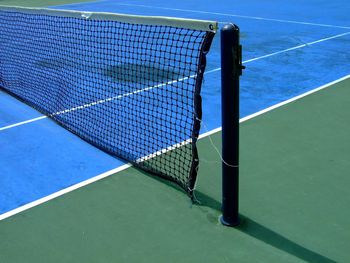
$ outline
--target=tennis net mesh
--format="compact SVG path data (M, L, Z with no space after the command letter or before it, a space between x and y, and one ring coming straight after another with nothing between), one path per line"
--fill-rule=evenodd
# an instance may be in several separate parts
M140 17L115 14L24 8L0 7L0 87L48 116L73 133L99 148L115 156L120 157L149 172L174 181L191 194L195 184L198 162L196 143L199 134L201 114L201 102L200 91L208 52L217 26L215 22L173 19L157 17Z

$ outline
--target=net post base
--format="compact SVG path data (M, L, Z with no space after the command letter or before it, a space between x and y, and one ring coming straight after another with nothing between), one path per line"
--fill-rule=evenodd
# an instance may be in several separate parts
M239 217L238 217L233 220L229 220L223 219L225 218L221 215L219 218L220 221L222 225L229 227L236 227L240 225L241 221Z

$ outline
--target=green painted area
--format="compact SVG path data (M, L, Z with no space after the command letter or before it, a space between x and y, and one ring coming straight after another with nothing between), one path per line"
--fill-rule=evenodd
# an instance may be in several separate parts
M192 205L186 194L177 187L134 169L129 169L0 222L0 262L173 262L318 262L350 262L348 247L350 243L349 177L350 163L350 124L347 120L350 109L350 79L241 124L241 213L243 221L239 228L227 228L218 223L220 212L220 161L208 138L200 141L201 163L197 195L203 205ZM212 136L213 144L220 145L220 133Z
M60 5L67 4L85 2L94 2L94 0L47 0L0 0L0 5L18 6L31 7L44 7L56 5Z
M192 205L186 194L176 186L160 179L149 176L133 168L117 174L0 222L0 262L12 263L19 262L160 262L312 262L350 262L348 247L350 243L350 192L349 188L350 154L350 124L348 120L350 109L350 79L244 123L241 126L241 207L242 225L238 228L223 227L219 222L221 193L220 178L220 160L209 139L202 139L199 144L201 163L196 195L202 205ZM88 1L50 0L0 0L0 5L46 6ZM213 143L220 147L220 134L211 136Z

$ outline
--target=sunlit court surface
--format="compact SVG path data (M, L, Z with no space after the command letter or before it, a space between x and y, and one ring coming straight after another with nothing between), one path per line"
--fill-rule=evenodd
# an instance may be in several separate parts
M320 0L276 1L194 1L171 2L154 0L114 1L14 1L0 0L1 6L38 7L63 10L86 11L87 16L99 12L118 13L139 16L158 16L217 21L219 27L214 37L208 54L201 89L203 117L196 120L202 124L197 145L199 160L197 179L191 201L185 178L174 182L172 172L167 180L135 167L124 159L135 159L134 164L171 155L173 144L186 146L180 134L169 132L173 125L160 123L144 137L138 135L135 127L129 123L116 125L111 132L131 128L126 140L113 145L100 143L99 137L109 142L109 134L99 133L87 143L84 131L94 129L94 123L103 122L111 115L130 114L142 127L146 127L149 108L137 109L138 97L151 90L156 97L158 91L168 85L175 88L169 90L166 101L154 98L173 117L177 111L172 100L184 100L186 92L177 93L183 82L197 87L198 68L194 66L193 73L185 64L197 65L198 61L183 58L187 63L174 62L181 72L172 72L161 63L155 67L146 66L133 68L138 74L132 74L122 66L111 65L100 72L93 65L100 62L94 54L95 46L104 45L97 37L83 56L91 57L86 68L77 67L66 57L73 45L63 45L46 61L19 50L18 55L22 64L10 69L5 67L8 56L0 50L0 262L305 262L349 262L350 226L349 216L350 126L348 121L350 109L350 3L343 0L329 1ZM220 222L222 196L221 183L221 85L220 30L228 22L239 26L245 68L240 79L240 140L239 211L241 223L236 227L225 227ZM57 98L58 104L82 99L82 103L63 111L55 111L48 117L10 94L6 89L5 75L22 69L31 62L48 75L39 79L34 75L19 81L20 85L44 88L64 85L70 81L69 77L58 82L53 72L66 70L66 75L75 74L94 79L96 75L103 76L110 85L118 82L117 72L128 83L139 84L139 78L147 78L152 74L158 76L146 88L127 90L105 97L97 95L92 99L78 88L84 90L89 84L82 82ZM86 113L96 106L101 110L90 120L76 118L75 122L66 128L56 123L80 111ZM32 45L35 54L36 41L19 34L17 45ZM121 112L108 111L103 105L121 102ZM0 33L8 21L0 9ZM176 160L170 171L176 170L188 161ZM126 35L122 45L128 46L127 42L137 43L137 39ZM118 147L124 149L121 160L112 154ZM154 135L162 143L150 145L149 139ZM76 34L76 39L85 45L88 40ZM140 43L137 47L144 56L142 49L151 43ZM92 82L97 86L106 84L100 79ZM50 49L50 45L38 42L38 46ZM119 55L112 52L107 54L112 60ZM152 54L166 60L154 49ZM182 124L180 131L187 129L187 124ZM18 30L15 21L11 30ZM84 129L77 132L78 123ZM186 107L193 106L190 99ZM22 94L30 94L24 88ZM145 149L148 145L156 148Z

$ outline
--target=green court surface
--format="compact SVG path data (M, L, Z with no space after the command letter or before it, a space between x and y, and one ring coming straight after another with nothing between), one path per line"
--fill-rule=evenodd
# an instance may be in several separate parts
M350 124L347 120L350 109L350 79L254 118L241 124L241 210L242 223L239 228L224 227L217 221L220 214L220 159L207 137L200 141L201 164L196 195L203 205L192 205L185 193L170 184L131 168L4 220L0 222L0 262L161 262L350 262L348 247L350 239L349 183L350 157ZM220 133L211 136L214 145L220 145Z
M221 132L199 140L200 166L197 185L196 196L201 204L194 205L183 191L167 181L150 176L135 168L131 168L66 194L40 205L0 221L0 263L59 263L156 262L182 262L197 263L208 262L269 262L312 262L316 263L349 262L350 226L349 194L350 176L350 124L348 120L350 109L350 77L348 79L278 108L241 123L240 131L240 212L242 223L236 228L225 227L219 223L221 200L221 160L213 145L220 148ZM78 2L63 0L11 0L0 0L0 5L47 6Z

